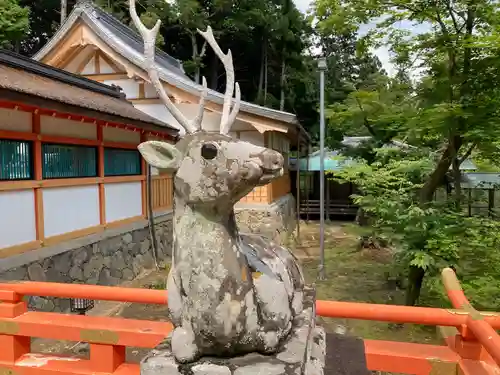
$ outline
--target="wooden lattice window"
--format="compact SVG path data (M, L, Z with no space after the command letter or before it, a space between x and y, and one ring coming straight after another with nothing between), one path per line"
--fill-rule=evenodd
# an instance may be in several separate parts
M61 178L93 177L97 177L97 148L95 147L55 144L42 144L42 175L44 179Z
M104 153L104 170L105 176L114 176L137 175L141 175L141 157L138 150L119 149L111 148L105 148Z
M32 143L28 141L24 141L0 139L0 180L29 180L33 178L33 166L32 147Z

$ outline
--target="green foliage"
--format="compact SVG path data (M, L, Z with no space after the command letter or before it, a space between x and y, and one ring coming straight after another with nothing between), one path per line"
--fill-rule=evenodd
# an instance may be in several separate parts
M455 262L457 258L457 244L448 240L453 233L461 230L456 224L457 217L442 203L421 207L418 197L418 192L428 175L432 172L433 161L420 151L404 152L394 148L383 148L375 150L375 158L370 164L361 159L355 164L335 173L335 178L355 184L360 189L360 194L353 196L354 200L372 219L370 223L377 235L389 239L398 250L398 259L408 266L414 266L425 269L433 268Z
M335 173L331 178L354 183L360 189L360 194L354 196L354 201L370 215L372 232L377 236L388 240L396 250L395 258L396 262L395 267L402 269L413 267L424 269L430 278L427 284L432 291L436 292L444 297L439 275L442 269L451 265L455 266L466 291L478 308L496 308L495 302L500 301L500 290L493 281L500 279L500 271L496 265L500 258L500 222L488 218L468 217L462 212L458 212L445 201L434 201L424 206L420 202L418 193L434 167L435 163L424 150L403 151L393 148L376 149L376 156L370 165L362 159L340 171Z
M328 112L330 126L335 128L337 139L344 135L371 135L371 140L358 149L345 151L346 155L360 158L357 166L343 172L339 177L357 184L362 192L355 199L370 216L371 224L379 234L390 238L398 250L397 260L408 268L410 303L414 303L425 274L433 277L442 266L454 264L459 268L468 288L481 288L476 301L484 307L487 297L498 301L498 295L488 283L500 276L490 268L498 253L498 224L489 219L467 218L459 207L462 198L458 165L467 157L472 156L482 168L496 169L500 155L500 111L500 77L498 73L500 65L500 20L498 3L491 0L460 0L452 2L393 0L373 0L362 2L354 0L316 0L314 6L317 28L322 35L356 33L362 25L370 23L377 25L358 41L358 50L365 51L385 44L393 54L392 60L396 67L396 76L383 82L379 79L348 94L341 104L330 105ZM452 204L434 200L435 193L450 177L454 179ZM397 155L390 151L377 149L392 139L404 140L415 147ZM407 28L396 27L402 22L422 25L420 33L410 33ZM421 77L411 77L410 72L419 67ZM487 261L478 260L478 255Z
M7 47L12 47L16 42L20 42L29 30L29 8L23 7L15 0L0 0L0 47L4 48Z

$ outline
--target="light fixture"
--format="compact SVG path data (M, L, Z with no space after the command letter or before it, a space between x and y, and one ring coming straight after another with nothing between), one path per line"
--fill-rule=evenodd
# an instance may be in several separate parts
M327 61L325 57L321 57L319 58L318 59L318 70L323 71L327 70Z

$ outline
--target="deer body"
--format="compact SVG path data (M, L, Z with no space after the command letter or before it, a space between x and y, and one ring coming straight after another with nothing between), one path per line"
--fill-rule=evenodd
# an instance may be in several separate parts
M254 351L266 353L276 352L290 333L295 318L302 310L302 291L305 284L298 263L289 251L257 235L239 235L232 206L257 186L264 185L282 175L284 160L279 152L231 138L227 134L238 113L240 98L239 85L235 83L231 53L224 54L216 42L210 27L204 32L199 31L224 64L227 82L219 134L201 131L204 102L207 93L206 82L204 78L198 112L194 119L188 120L171 101L158 77L154 62L155 41L160 25L160 21L150 30L141 23L135 9L135 0L130 0L130 12L132 20L144 39L145 60L151 82L173 116L184 128L187 134L176 145L155 141L143 142L138 148L147 162L158 169L174 173L173 260L167 283L170 318L175 328L171 340L172 351L178 362L193 362L203 355L236 355ZM236 94L233 109L231 107L234 90ZM252 276L257 270L259 277Z
M233 210L233 205L256 186L282 174L283 157L277 152L225 136L200 131L186 136L175 146L166 143L153 141L140 144L139 149L148 162L161 169L175 164L176 172L174 179L173 263L167 283L171 319L175 327L172 337L172 349L179 362L190 362L203 355L232 355L254 351L269 353L276 351L283 340L289 334L294 316L301 311L303 280L301 272L292 255L286 250L256 235L239 235ZM251 274L258 270L262 275L254 280Z

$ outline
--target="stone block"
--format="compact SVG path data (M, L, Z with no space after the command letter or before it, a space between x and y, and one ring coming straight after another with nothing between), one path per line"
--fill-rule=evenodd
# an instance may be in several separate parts
M275 355L264 355L257 353L251 353L237 357L227 358L204 357L194 363L186 364L178 364L172 354L170 347L170 338L168 338L142 360L140 366L142 375L323 375L325 356L325 334L322 328L315 325L315 296L312 288L306 288L304 295L303 311L295 320L290 338Z

